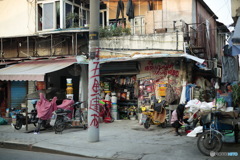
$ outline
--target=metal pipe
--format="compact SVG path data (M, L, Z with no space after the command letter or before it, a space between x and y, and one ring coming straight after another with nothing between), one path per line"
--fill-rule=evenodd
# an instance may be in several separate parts
M27 37L27 55L30 56L29 53L29 37Z
M77 45L78 41L77 40L77 33L75 33L75 55L77 56L78 49L76 48L78 48Z
M53 40L53 35L51 33L51 43L50 52L50 56L52 56L53 45L52 38Z

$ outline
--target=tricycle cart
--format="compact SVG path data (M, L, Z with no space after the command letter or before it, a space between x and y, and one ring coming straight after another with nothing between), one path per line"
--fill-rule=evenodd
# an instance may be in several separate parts
M221 151L223 143L224 142L238 143L239 135L239 121L240 123L239 115L239 111L226 112L220 111L210 111L212 112L207 112L202 114L200 119L203 126L203 131L198 137L197 145L200 152L203 154L208 156L216 153ZM234 137L228 138L229 134L233 135L234 133Z

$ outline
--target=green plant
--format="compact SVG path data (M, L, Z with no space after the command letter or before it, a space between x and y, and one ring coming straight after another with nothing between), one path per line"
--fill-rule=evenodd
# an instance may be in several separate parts
M124 31L122 32L126 34L124 35L130 35L131 33L131 29L129 28L123 28L122 30Z
M77 13L68 13L66 17L66 22L67 28L74 28L79 27L78 20L79 22L79 14Z
M109 27L105 27L105 28L100 27L99 32L99 36L102 37L111 37L112 35L112 33Z
M129 35L131 34L131 30L130 28L114 27L104 27L106 28L101 28L99 29L99 33L100 37L109 37L116 36Z
M112 31L113 34L111 35L116 36L121 36L123 31L122 28L123 27L116 27L116 28L112 30Z
M240 105L240 84L236 84L232 86L232 92L233 104L236 105Z

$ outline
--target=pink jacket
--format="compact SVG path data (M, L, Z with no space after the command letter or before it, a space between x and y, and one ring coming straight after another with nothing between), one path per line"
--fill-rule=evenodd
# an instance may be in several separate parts
M177 115L176 108L172 113L171 120L171 124L173 124L177 119L178 121Z

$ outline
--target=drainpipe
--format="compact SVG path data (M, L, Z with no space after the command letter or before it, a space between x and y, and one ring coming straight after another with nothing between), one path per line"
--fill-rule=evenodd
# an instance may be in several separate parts
M75 50L74 45L74 33L72 33L72 54L70 55L74 55Z
M176 30L176 49L178 52L178 32L180 31Z
M29 37L27 37L27 55L30 56L29 51Z
M77 56L78 49L77 44L78 43L77 38L77 32L75 35L75 55Z
M52 41L53 37L51 33L51 41L50 54L51 58L53 54L52 55L53 46L53 42Z
M3 52L3 41L1 37L1 55Z
M5 59L4 61L3 50L3 39L1 37L1 49L0 53L1 57L1 61L3 61L4 63Z

